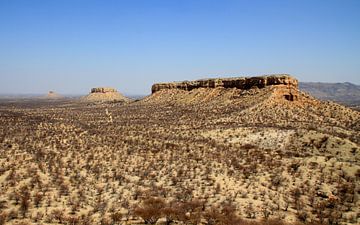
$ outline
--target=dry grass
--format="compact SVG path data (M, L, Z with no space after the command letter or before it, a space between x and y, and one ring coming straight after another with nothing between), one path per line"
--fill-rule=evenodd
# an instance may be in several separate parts
M360 176L359 153L359 119L359 113L345 108L336 108L343 114L339 115L330 111L328 115L322 115L337 104L316 102L310 109L310 104L293 107L287 102L277 106L275 100L267 100L271 94L252 89L252 93L226 93L226 100L237 104L217 104L224 89L216 94L212 92L216 101L206 100L206 104L197 102L195 95L206 96L196 90L191 95L191 104L181 101L168 102L147 98L146 100L124 105L116 104L100 104L94 105L68 101L17 102L13 103L5 102L0 104L0 224L86 224L157 223L214 224L272 224L293 223L356 224L360 222L359 180ZM235 100L230 96L245 95L246 100ZM164 98L156 93L156 98Z

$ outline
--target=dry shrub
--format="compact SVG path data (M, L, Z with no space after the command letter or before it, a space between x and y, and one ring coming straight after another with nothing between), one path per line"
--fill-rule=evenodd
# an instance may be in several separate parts
M114 223L117 223L121 221L123 217L123 214L119 212L115 212L111 214L111 218Z
M155 224L162 215L161 213L161 209L163 209L165 205L164 199L151 197L149 198L144 200L141 206L134 209L134 214L142 218L146 224Z
M1 213L0 214L0 225L4 225L7 220L8 215L6 214L8 213L3 212Z
M62 222L64 218L64 214L62 209L54 209L51 213L52 218L56 220L60 223L62 223Z
M236 207L230 204L225 204L219 211L218 207L212 207L203 214L204 217L207 222L207 225L223 224L224 225L239 225L244 223L244 221L240 219L241 218L236 215Z
M180 220L182 212L181 212L180 208L180 204L174 203L168 203L162 210L162 216L165 217L166 221L166 225L168 225L175 221L176 220Z

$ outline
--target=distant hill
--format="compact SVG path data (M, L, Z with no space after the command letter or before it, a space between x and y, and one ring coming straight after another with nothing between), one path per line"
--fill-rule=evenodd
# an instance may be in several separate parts
M342 83L333 83L311 82L299 82L299 89L310 94L315 97L322 100L329 100L333 101L350 106L355 108L360 109L360 85L353 84L348 82Z
M52 100L58 99L62 99L65 98L61 95L53 91L50 91L45 95L40 98Z

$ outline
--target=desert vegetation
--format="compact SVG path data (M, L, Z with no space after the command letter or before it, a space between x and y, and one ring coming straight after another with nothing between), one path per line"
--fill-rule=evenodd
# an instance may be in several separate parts
M0 107L0 224L156 224L227 224L359 224L360 213L359 113L332 103L304 103L270 100L265 102L271 95L260 90L230 91L219 90L205 93L201 89L192 91L177 99L181 91L175 90L160 91L143 100L125 104L119 103L95 104L65 100L26 102L1 102ZM206 101L196 102L194 96L207 97ZM213 102L207 99L213 95ZM191 104L185 104L188 97Z

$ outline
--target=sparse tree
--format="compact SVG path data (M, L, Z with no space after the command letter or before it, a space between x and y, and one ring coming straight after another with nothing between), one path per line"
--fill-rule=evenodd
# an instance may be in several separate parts
M145 224L155 224L162 215L160 211L164 208L165 204L164 200L160 198L150 197L146 199L145 199L142 204L141 206L135 208L134 211L135 215L139 216L140 217L144 220Z

